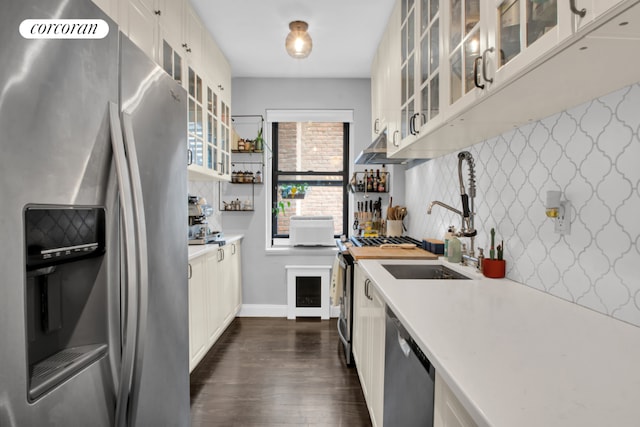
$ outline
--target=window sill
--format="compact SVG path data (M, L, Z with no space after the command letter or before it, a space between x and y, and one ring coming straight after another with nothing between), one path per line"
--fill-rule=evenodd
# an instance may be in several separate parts
M333 256L338 252L338 247L303 247L281 246L276 247L270 247L266 248L265 252L267 256L300 256L311 255L316 256L320 255Z

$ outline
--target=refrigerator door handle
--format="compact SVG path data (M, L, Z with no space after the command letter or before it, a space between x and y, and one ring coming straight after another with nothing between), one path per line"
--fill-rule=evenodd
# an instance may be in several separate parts
M131 181L127 165L118 106L110 101L109 106L111 137L122 215L123 230L126 256L126 276L127 286L126 299L125 336L122 345L122 355L116 405L115 426L126 426L136 348L137 332L136 322L137 310L137 265L136 252L134 208Z
M122 119L124 134L124 142L126 150L133 195L134 220L136 226L137 260L139 279L137 288L138 294L137 302L138 306L136 328L137 326L136 340L135 344L136 348L133 369L133 379L130 402L131 425L136 425L136 412L143 359L147 324L149 275L148 266L148 248L142 185L133 129L132 117L129 113L123 112Z

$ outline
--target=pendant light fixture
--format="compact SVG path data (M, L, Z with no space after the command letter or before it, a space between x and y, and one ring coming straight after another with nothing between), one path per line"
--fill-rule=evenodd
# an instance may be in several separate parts
M302 59L307 57L310 53L312 49L312 42L311 38L307 32L308 24L303 21L293 21L289 24L290 32L286 38L285 47L287 52L292 58Z

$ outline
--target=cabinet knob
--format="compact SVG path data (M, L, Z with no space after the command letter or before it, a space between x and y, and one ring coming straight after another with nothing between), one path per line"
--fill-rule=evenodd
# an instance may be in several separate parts
M154 10L154 14L158 16L162 15L161 14L161 10Z

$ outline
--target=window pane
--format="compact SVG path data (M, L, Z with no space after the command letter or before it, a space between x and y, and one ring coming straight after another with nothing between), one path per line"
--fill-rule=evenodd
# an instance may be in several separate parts
M278 126L278 171L308 171L323 172L328 171L335 172L343 170L344 140L343 123L310 123L280 122Z
M504 65L508 62L520 52L520 0L508 1L502 4L499 9L500 23L499 29L500 33L500 65Z
M173 65L172 61L173 57L173 53L172 49L169 45L164 39L163 42L163 68L169 75L173 76Z
M333 186L316 186L310 185L307 187L303 198L298 192L296 197L291 197L291 189L293 185L280 184L277 188L284 188L289 187L288 198L283 198L280 191L277 197L277 203L279 212L276 218L277 226L276 234L281 236L289 234L289 218L294 215L313 216L332 216L334 220L334 234L338 235L342 234L342 229L343 219L342 215L343 209L343 185Z
M462 91L462 67L461 48L458 48L452 56L450 61L451 65L450 72L450 103L454 102L460 98Z
M465 5L465 35L469 34L480 20L480 0L466 0Z
M465 62L465 94L471 90L475 87L474 78L474 59L480 55L480 45L479 30L471 34L464 44Z
M537 1L527 0L527 47L543 35L557 26L557 0L552 0L543 2Z
M173 61L174 69L174 79L180 82L182 82L182 69L181 65L182 65L181 61L181 57L179 56L177 52L174 52L174 57Z
M433 73L439 66L439 20L435 20L431 28L430 33L430 45L429 52L430 60L429 58L430 66L430 72Z

